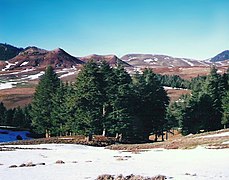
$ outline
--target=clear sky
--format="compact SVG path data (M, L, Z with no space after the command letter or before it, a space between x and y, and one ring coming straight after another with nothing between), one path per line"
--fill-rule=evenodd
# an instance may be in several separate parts
M199 59L206 59L215 55L224 50L229 49L229 0L0 0L0 42L14 45L18 47L35 46L50 50L60 47L75 56L83 56L91 54L115 54L120 57L125 54L130 53L141 53L164 54L179 57L185 57Z

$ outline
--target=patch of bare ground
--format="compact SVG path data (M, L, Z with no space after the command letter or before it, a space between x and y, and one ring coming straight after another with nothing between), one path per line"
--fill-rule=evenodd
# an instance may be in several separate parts
M115 138L111 137L107 137L96 135L94 135L92 141L88 141L87 137L85 136L69 136L57 137L43 138L28 140L23 140L11 142L5 143L0 144L2 145L27 145L46 144L54 144L52 143L59 144L79 144L92 146L103 147L110 145L115 143Z
M178 75L182 78L190 80L192 78L199 76L205 76L209 74L210 72L210 68L212 67L206 66L194 66L192 67L158 67L152 68L155 73L158 73L164 75ZM226 72L226 71L228 67L226 66L221 66L216 68L218 69L218 72L222 74L222 73Z
M229 136L220 136L220 134L225 132L229 132L229 129L225 129L223 130L209 132L193 135L192 134L185 136L177 136L176 138L172 138L166 141L162 142L158 142L141 144L117 144L106 147L107 148L113 150L118 150L129 151L135 153L135 152L139 152L142 150L153 149L157 148L172 149L192 149L197 147L198 146L202 146L209 149L218 149L229 148L229 144L224 142L229 142ZM217 135L215 134L219 134L219 136L206 137L209 135Z
M0 101L4 103L4 105L8 108L14 108L19 107L17 106L23 107L31 103L34 92L35 92L35 88L12 88L10 89L6 89L0 90Z
M96 180L165 180L166 178L166 176L160 175L153 177L145 177L138 175L133 175L133 174L126 176L120 175L116 176L107 174L103 174L105 175L101 175L96 178Z
M175 101L179 100L179 99L181 95L189 94L192 92L190 90L178 89L170 89L166 90L169 97L171 101L171 102L175 102Z

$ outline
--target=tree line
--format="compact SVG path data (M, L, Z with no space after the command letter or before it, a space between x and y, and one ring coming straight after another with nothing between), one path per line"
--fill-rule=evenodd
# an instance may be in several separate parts
M52 68L48 67L45 73L42 77L37 87L31 107L31 111L32 125L38 133L49 132L52 136L61 135L67 132L73 134L82 134L86 135L90 133L97 134L101 134L104 130L108 136L113 136L117 133L122 135L125 139L146 140L150 134L161 134L166 128L166 109L169 103L169 99L166 92L161 85L157 77L151 70L147 69L142 73L131 78L122 66L115 68L110 67L105 61L99 64L92 62L88 62L78 75L75 82L71 84L65 84L59 80Z
M127 73L123 67L112 68L105 62L100 63L88 62L82 69L73 83L63 83L57 76L51 66L47 68L38 85L31 105L23 109L18 108L14 109L6 110L1 102L0 107L1 114L6 114L0 118L1 124L11 125L25 127L29 127L38 134L43 134L48 133L52 136L56 136L70 134L80 135L97 134L101 134L105 132L107 136L115 136L117 133L122 135L127 141L146 141L151 134L155 134L155 139L165 131L169 131L172 128L180 128L184 135L191 133L198 133L201 131L208 131L220 129L229 126L229 70L222 75L218 74L215 66L211 70L210 75L193 78L191 81L183 80L178 76L156 75L149 69L145 69L142 74L138 74L131 76ZM169 99L166 92L163 87L165 85L175 87L188 88L192 90L192 94L183 96L176 102L169 104Z
M208 131L217 130L223 128L227 128L229 125L229 69L221 76L213 66L209 75L205 77L199 77L192 80L193 83L191 95L186 95L181 97L178 101L171 104L168 109L167 115L170 121L174 123L173 126L181 128L183 134L186 135L192 133L194 134L203 131Z
M6 109L6 108L2 102L0 104L0 125L3 126L12 126L20 128L26 128L30 129L31 127L31 118L29 114L30 110L30 105L23 108L17 107L18 108Z

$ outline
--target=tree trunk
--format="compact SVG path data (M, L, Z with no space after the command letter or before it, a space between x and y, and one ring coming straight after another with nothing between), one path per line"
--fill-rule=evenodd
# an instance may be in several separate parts
M102 136L106 136L106 129L104 127L103 131Z
M168 131L166 131L166 140L168 140Z
M157 142L158 136L156 132L155 136L155 140L153 141Z
M161 135L162 137L162 141L164 141L164 135L163 131Z

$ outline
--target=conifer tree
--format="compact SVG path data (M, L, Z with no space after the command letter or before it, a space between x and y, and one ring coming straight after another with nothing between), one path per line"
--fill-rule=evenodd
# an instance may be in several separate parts
M131 83L132 81L130 76L125 70L122 66L118 66L117 68L112 71L114 71L114 75L112 79L110 79L108 88L109 110L110 110L106 115L105 124L107 128L109 133L113 135L116 133L122 134L124 139L129 139L131 135L133 128L132 130L133 109L133 92L131 88Z
M72 110L74 113L74 117L72 122L68 122L68 124L72 124L73 132L79 134L86 134L90 133L101 134L102 132L102 114L103 100L102 102L103 96L101 90L101 85L100 83L101 79L101 75L99 72L99 68L97 64L93 62L90 62L86 64L85 65L81 72L79 73L75 84L74 97L71 102L72 106Z
M222 119L222 123L224 126L224 128L228 128L229 126L229 89L226 94L223 98L222 103L223 114Z
M1 101L0 106L0 125L5 125L5 121L6 111L7 111L3 103Z
M63 135L65 134L67 130L65 126L66 123L68 119L68 111L66 103L66 100L67 86L64 85L63 82L60 82L60 86L56 89L56 93L53 96L52 101L53 107L51 111L51 115L52 125L51 130L52 134L57 135Z
M150 134L155 134L155 140L157 140L157 135L161 134L163 131L165 127L166 121L166 109L169 102L169 98L168 98L167 94L161 85L156 76L150 69L146 69L143 73L143 75L138 75L138 77L136 77L135 84L136 93L138 98L138 116L141 121L143 124L144 133L145 139L149 139L148 138Z
M32 119L32 125L35 129L34 130L38 133L43 134L47 131L48 133L52 129L53 125L51 114L53 108L53 104L52 99L56 92L56 91L60 84L60 80L58 78L56 74L51 66L48 66L46 70L44 75L41 78L35 92L31 106L33 106L31 108L30 115Z
M222 114L222 97L224 96L225 90L223 86L221 77L217 72L217 70L214 66L211 70L210 74L207 79L206 81L205 88L205 93L209 95L211 99L213 109L214 109L213 114L214 120L212 121L211 128L208 130L216 130L222 128L221 122Z

